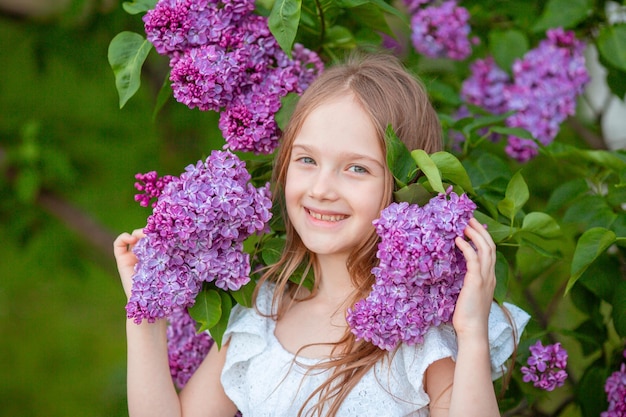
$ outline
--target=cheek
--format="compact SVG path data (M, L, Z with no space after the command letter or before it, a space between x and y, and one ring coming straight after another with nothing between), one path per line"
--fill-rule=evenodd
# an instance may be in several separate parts
M290 171L288 171L286 177L284 191L285 202L288 212L292 206L297 202L298 198L298 183L292 175L290 175Z

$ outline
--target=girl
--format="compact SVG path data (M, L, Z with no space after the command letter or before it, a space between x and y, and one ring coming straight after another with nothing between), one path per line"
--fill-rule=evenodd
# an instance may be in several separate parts
M128 319L128 397L131 416L233 416L239 409L244 416L498 416L499 412L492 382L492 366L503 364L515 345L509 338L502 346L490 346L489 329L504 325L513 334L507 322L490 318L495 282L495 244L485 229L473 218L464 232L472 244L459 237L455 242L467 261L467 272L451 325L443 325L429 330L422 344L411 346L401 344L394 352L386 352L367 342L355 339L346 322L346 310L368 294L373 284L371 270L376 262L377 237L372 222L391 201L394 181L386 165L384 134L389 123L409 149L423 149L430 154L441 149L440 125L423 88L392 55L368 55L328 69L304 92L284 133L274 168L277 200L284 201L287 242L281 260L269 268L257 285L254 308L234 308L221 350L214 345L200 367L179 395L172 382L168 365L165 320L137 325ZM130 297L131 279L136 259L131 249L142 235L140 231L119 235L113 246L126 295ZM313 269L315 281L312 292L288 280L301 263Z

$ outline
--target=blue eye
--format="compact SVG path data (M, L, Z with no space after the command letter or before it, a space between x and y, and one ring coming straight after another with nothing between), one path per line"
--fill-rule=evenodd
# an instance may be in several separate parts
M367 169L361 166L357 165L354 165L350 167L349 170L353 172L362 174L370 172Z
M302 157L297 160L305 164L315 164L315 162L312 158L308 157Z

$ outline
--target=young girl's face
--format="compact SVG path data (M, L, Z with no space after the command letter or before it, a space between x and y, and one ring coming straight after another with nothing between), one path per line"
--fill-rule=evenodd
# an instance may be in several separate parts
M286 177L285 196L288 216L305 246L311 251L319 255L341 255L347 257L356 246L362 243L373 230L372 221L379 216L384 195L386 176L386 164L381 145L371 120L352 95L338 97L314 109L305 120L293 143Z

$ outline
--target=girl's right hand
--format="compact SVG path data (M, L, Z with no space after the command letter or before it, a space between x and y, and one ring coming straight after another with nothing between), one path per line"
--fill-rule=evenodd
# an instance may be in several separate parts
M145 236L142 229L136 229L130 234L125 232L119 235L115 240L113 245L117 266L125 293L128 299L131 295L132 279L134 272L134 268L138 260L132 250L135 245L141 238Z

